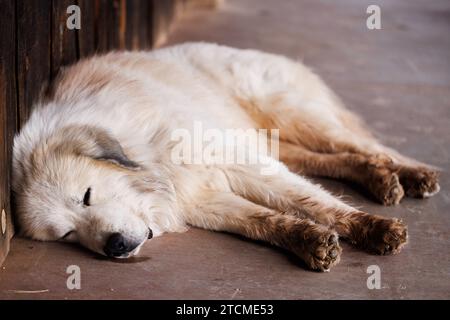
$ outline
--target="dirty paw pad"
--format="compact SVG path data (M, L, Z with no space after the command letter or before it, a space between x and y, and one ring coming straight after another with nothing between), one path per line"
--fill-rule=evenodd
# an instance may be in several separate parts
M407 227L403 224L401 220L395 218L391 219L387 218L375 218L377 219L373 224L368 236L368 249L374 253L383 255L399 253L402 247L406 244L408 236L407 233Z
M338 237L337 233L330 230L324 232L316 235L309 240L307 246L307 257L305 260L309 265L313 269L321 271L329 271L330 268L338 263L340 259L340 255L342 251L341 247L339 246Z

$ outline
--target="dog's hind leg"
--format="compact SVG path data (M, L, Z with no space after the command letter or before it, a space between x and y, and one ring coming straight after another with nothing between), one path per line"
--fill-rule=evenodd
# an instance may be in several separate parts
M359 153L344 152L330 153L322 153L309 150L302 146L293 144L286 142L280 142L280 160L288 166L291 171L301 174L312 176L320 176L346 180L354 182L364 187L380 202L385 205L398 204L405 194L399 178L403 168L395 164L390 158L379 155L372 156Z
M437 171L423 166L406 165L396 161L387 153L377 153L373 154L349 152L322 153L309 150L303 146L281 141L279 150L280 160L288 166L291 171L310 176L319 176L340 179L355 182L364 187L380 202L385 205L399 204L404 195L421 198L431 196L439 191L438 176Z
M321 224L317 224L307 218L300 218L290 215L286 215L274 210L256 204L230 192L205 192L202 197L186 208L186 218L188 223L193 226L211 230L228 232L238 234L251 239L264 241L293 252L298 256L312 269L323 271L327 271L339 262L341 249L338 243L338 235L334 230Z
M297 156L297 167L301 167L306 175L318 174L338 178L351 179L368 187L369 191L381 202L386 205L398 203L404 195L421 198L432 196L439 191L438 174L436 169L402 155L394 150L379 143L366 129L361 120L344 108L339 100L330 93L329 97L322 97L323 101L312 111L307 108L296 108L292 106L299 97L291 94L284 95L275 102L282 105L275 106L268 116L270 117L269 128L279 127L281 143L280 148L281 160L292 167ZM330 174L321 168L336 166L336 171ZM359 171L349 175L343 172L350 169ZM322 105L334 105L329 108ZM299 100L297 104L303 103ZM338 171L344 174L343 177Z
M278 174L267 176L261 175L255 170L248 167L231 166L224 171L227 176L231 190L235 193L255 203L296 217L307 218L336 230L340 236L362 249L379 254L386 254L397 253L406 242L407 238L407 228L397 218L388 218L377 215L371 215L348 205L324 190L319 186L311 183L302 177L291 172L284 168Z
M337 98L329 97L320 97L323 101L314 108L308 108L294 107L302 104L301 98L298 94L284 93L274 98L258 102L258 110L262 110L258 118L264 127L274 129L279 127L280 145L280 159L291 168L299 169L307 175L321 175L341 179L350 179L366 186L379 201L386 205L398 203L404 195L421 198L432 196L439 191L438 176L436 169L404 156L392 149L382 145L365 129L361 121L351 113L344 109ZM334 107L324 107L333 103ZM269 103L272 107L263 107ZM355 173L347 172L355 169Z

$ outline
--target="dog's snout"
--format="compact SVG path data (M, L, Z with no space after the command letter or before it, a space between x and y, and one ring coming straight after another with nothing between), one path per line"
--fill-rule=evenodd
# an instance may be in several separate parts
M112 257L119 257L124 255L130 252L136 248L140 243L135 241L130 240L125 237L120 233L112 233L109 237L103 250L107 256Z

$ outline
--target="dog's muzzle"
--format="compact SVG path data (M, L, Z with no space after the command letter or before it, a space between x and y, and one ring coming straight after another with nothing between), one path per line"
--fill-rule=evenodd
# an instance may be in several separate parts
M129 253L135 249L142 243L134 240L128 239L120 233L112 233L109 237L103 249L104 253L109 257L116 257L114 258L123 257L127 257ZM153 234L151 229L149 229L147 238L150 239L152 238Z

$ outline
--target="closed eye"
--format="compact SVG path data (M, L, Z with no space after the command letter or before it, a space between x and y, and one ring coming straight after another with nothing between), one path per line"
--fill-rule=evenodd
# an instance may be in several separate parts
M91 189L90 186L86 191L83 198L83 205L86 206L90 206Z
M74 243L78 241L78 239L77 234L75 230L70 230L72 231L67 232L64 236L59 239L59 241L68 242L72 242Z
M67 232L65 235L60 238L60 240L64 240L70 236L74 231L75 230L70 230L72 231Z

